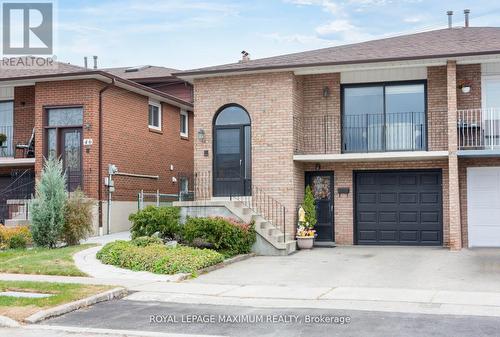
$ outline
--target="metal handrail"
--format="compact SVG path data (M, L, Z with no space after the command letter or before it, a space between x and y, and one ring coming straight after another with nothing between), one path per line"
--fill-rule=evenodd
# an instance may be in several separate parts
M252 182L249 187L244 189L250 192L249 195L243 195L246 193L235 193L229 186L226 193L221 193L228 197L231 201L235 200L240 202L246 207L265 218L274 227L283 232L283 242L286 242L286 207L278 200L263 189ZM181 179L188 179L188 191L179 191L179 197L184 194L186 196L181 200L210 200L213 195L213 180L211 171L204 171L192 173L181 173L177 176L178 182Z

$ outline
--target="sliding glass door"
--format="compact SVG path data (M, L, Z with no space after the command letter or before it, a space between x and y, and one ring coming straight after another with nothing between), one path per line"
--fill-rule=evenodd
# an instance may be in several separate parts
M425 83L398 84L354 85L347 85L343 87L343 152L369 152L425 150L427 146L425 88Z

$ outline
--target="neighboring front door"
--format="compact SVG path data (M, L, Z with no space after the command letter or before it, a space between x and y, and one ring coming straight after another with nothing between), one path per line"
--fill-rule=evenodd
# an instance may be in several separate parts
M317 222L315 228L317 235L316 241L330 242L334 241L333 204L333 198L334 194L333 187L333 172L308 172L306 175L306 185L311 186L312 192L316 202L316 210Z
M217 114L214 125L214 174L213 178L214 188L214 196L247 196L251 195L251 132L250 119L247 112L241 107L236 105L231 105L224 108Z
M60 152L63 163L63 167L66 173L68 190L73 192L77 187L81 187L82 183L82 136L82 128L66 128L61 130L61 138L60 142L61 146Z

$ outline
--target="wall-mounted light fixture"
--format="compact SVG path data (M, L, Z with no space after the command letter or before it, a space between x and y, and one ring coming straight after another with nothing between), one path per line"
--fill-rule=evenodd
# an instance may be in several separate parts
M204 129L199 129L197 135L198 140L203 143L205 142L205 133Z
M321 170L321 166L320 163L316 163L315 168L316 171L320 171Z
M89 122L86 122L85 125L84 124L86 130L91 130L92 126Z
M325 97L325 98L330 96L330 88L328 86L324 86L323 89L323 97Z

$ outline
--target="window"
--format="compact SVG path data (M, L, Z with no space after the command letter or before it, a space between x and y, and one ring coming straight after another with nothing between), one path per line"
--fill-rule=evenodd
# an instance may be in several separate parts
M161 130L161 104L157 102L154 102L150 101L149 104L149 117L148 122L149 128L160 130Z
M4 134L7 138L5 142L1 145L0 150L0 156L5 157L3 156L10 157L14 156L13 137L13 118L14 106L13 101L0 101L0 133Z
M413 150L425 150L426 146L425 95L425 83L409 84L399 84L361 85L345 85L343 95L343 151L348 152L404 151Z
M183 110L181 110L180 115L180 135L183 137L188 137L188 115L187 111Z

